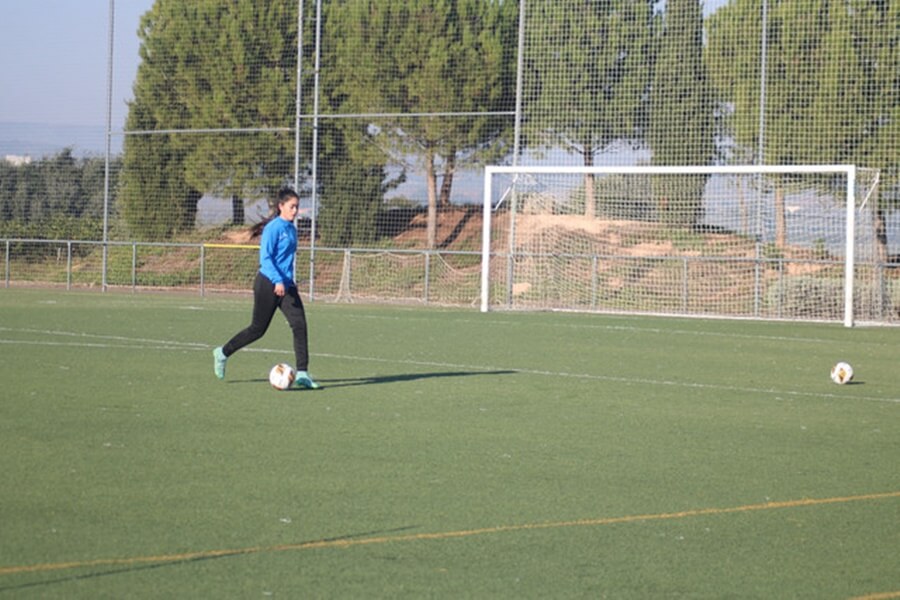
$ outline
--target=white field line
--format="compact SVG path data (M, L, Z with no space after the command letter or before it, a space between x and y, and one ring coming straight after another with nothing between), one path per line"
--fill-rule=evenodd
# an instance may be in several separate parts
M314 356L343 360L391 363L462 370L484 371L488 372L499 371L508 371L531 375L601 381L635 385L665 386L764 394L783 396L836 399L849 399L846 395L830 393L795 391L770 388L759 388L690 382L614 376L539 370L525 368L477 365L469 365L439 362L375 358L321 353ZM886 398L853 395L852 399L896 403L900 403L900 398Z
M490 372L497 371L507 371L530 375L609 382L631 385L661 386L771 395L804 398L837 399L849 399L846 395L840 394L725 385L685 381L679 381L582 373L576 373L492 365L476 365L431 361L322 353L313 353L314 357L348 361L407 365L421 367ZM0 344L21 345L36 345L100 348L123 348L137 350L153 350L208 351L213 348L209 344L94 334L59 331L0 327L0 332L16 332L84 339L80 341L32 340L0 339ZM853 395L852 400L900 403L900 398L889 398ZM240 351L275 354L289 354L289 351L257 347L247 347ZM83 341L88 339L104 340L108 341Z
M677 335L704 337L722 337L726 338L784 342L795 342L815 344L828 343L838 343L844 345L855 343L860 343L869 346L887 346L893 348L897 345L891 342L854 341L850 336L840 340L829 338L750 334L739 334L727 332L719 332L620 325L572 323L526 323L518 321L490 320L490 325L503 325L513 327L520 327L525 326L532 328L543 326L553 329L570 329L627 332L636 334ZM416 317L395 317L376 315L349 315L345 318L398 320L406 323ZM484 325L487 321L472 319L457 319L456 322L480 325Z
M855 340L852 335L843 335L847 329L842 327L836 334L842 339L829 338L755 334L745 334L684 329L674 329L645 326L583 323L538 322L509 320L502 318L504 313L491 313L477 318L462 317L454 319L454 322L482 326L486 324L513 327L546 327L552 329L568 329L630 332L635 334L678 335L702 337L718 337L767 341L807 343L811 344L832 343L839 344L843 347L855 344L862 344L868 347L877 346L895 348L896 344L892 341L878 342ZM407 324L411 321L432 321L429 317L415 315L416 309L409 309L410 313L396 316L375 314L341 314L341 319L357 319L395 321ZM216 307L188 305L179 307L184 310L195 310L199 311L216 310L245 313L246 307L232 306ZM713 319L682 317L685 321L698 322L726 322L730 319ZM617 314L601 314L602 317L617 318ZM733 319L737 321L749 322L753 319ZM631 317L622 315L622 319L634 319Z

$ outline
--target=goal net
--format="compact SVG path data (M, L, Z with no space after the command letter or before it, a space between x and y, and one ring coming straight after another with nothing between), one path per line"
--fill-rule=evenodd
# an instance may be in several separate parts
M878 234L877 193L878 172L849 165L822 166L592 167L487 167L484 176L484 232L482 254L481 309L569 310L841 321L850 327L856 319L879 318L891 308L891 282L885 279L885 243Z

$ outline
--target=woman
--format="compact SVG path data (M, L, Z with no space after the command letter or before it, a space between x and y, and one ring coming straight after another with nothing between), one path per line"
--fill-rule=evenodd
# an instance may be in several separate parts
M227 359L237 351L262 337L268 328L276 309L280 309L285 316L292 330L297 373L294 386L307 389L317 389L321 387L308 375L308 343L307 326L304 307L293 279L295 257L297 246L297 230L294 222L298 211L299 199L293 189L285 188L278 193L277 214L266 223L263 229L260 244L260 267L253 285L254 301L251 324L239 332L224 345L214 350L214 371L217 378L224 379Z

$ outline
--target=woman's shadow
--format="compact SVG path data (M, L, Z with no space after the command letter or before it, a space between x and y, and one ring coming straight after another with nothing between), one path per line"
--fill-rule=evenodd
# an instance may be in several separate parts
M329 388L344 387L413 381L426 379L452 377L463 377L485 375L499 375L514 374L515 370L494 370L490 371L450 371L419 373L409 373L355 378L325 379L319 380L322 385Z
M498 375L515 374L516 370L491 370L489 371L448 371L421 373L408 373L388 375L353 378L321 379L317 378L317 382L321 385L320 389L382 384L403 382L437 378L478 376L483 375ZM233 380L228 383L252 383L267 382L267 379L259 378L244 380ZM301 388L292 388L286 391L308 391Z

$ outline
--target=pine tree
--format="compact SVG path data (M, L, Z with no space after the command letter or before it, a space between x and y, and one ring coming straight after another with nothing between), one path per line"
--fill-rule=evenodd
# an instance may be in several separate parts
M651 100L651 115L648 136L653 165L709 165L714 155L714 105L703 57L703 18L699 0L668 0L664 16L660 50L656 61ZM698 175L673 177L663 176L654 177L654 194L660 217L664 222L685 226L697 226L702 221L704 188L708 177Z
M539 0L527 2L528 37L525 61L529 66L525 121L528 135L532 142L545 148L558 148L580 157L584 166L593 166L597 154L619 141L640 143L647 111L647 98L652 70L653 0L614 0L607 2L578 2L571 0ZM594 178L588 175L585 179L585 214L590 217L595 214Z
M183 102L192 108L190 120L192 128L248 130L241 134L209 134L192 136L186 160L186 178L195 188L232 200L232 224L244 224L244 199L274 198L278 190L292 175L294 135L290 131L254 132L255 129L292 127L295 114L296 6L273 0L235 0L230 2L208 2L199 6L195 24L187 24L198 29L189 33L196 45L203 49L203 59L198 69L185 70L185 78L191 83L183 88Z
M158 0L142 18L138 33L141 40L140 54L141 58L134 87L134 99L129 106L125 129L135 134L126 136L124 142L123 166L117 198L120 211L132 237L147 240L162 240L192 228L201 192L198 188L189 185L185 177L185 161L189 146L186 139L165 133L150 133L159 130L186 129L190 127L191 107L187 105L181 95L182 88L190 84L191 78L185 74L186 65L202 61L197 45L185 37L191 30L186 25L196 13L183 3Z
M769 164L850 163L882 169L885 174L881 187L891 195L897 186L898 124L900 120L900 65L898 45L900 38L900 9L895 2L881 2L830 0L770 0L763 162ZM732 107L730 132L746 158L758 146L759 120L761 0L734 0L714 14L709 21L708 58L720 97ZM776 244L784 245L785 236L783 199L786 182L781 180L776 191Z
M296 6L273 0L198 1L158 0L140 22L141 58L127 124L128 130L148 132L126 138L122 195L123 211L135 235L156 239L193 228L198 200L206 193L232 198L234 223L243 224L243 199L269 197L292 176L292 164L296 58ZM151 133L173 130L217 130L240 129L247 133ZM286 131L251 133L251 129L282 129Z
M328 27L335 41L336 65L344 78L337 92L345 98L343 105L350 112L398 114L398 118L379 117L372 120L372 129L398 160L416 156L426 172L428 215L428 247L436 247L437 210L449 205L454 173L464 165L493 161L507 151L511 119L494 116L426 117L402 118L403 114L463 112L470 113L513 109L516 3L497 0L360 0L329 3Z

